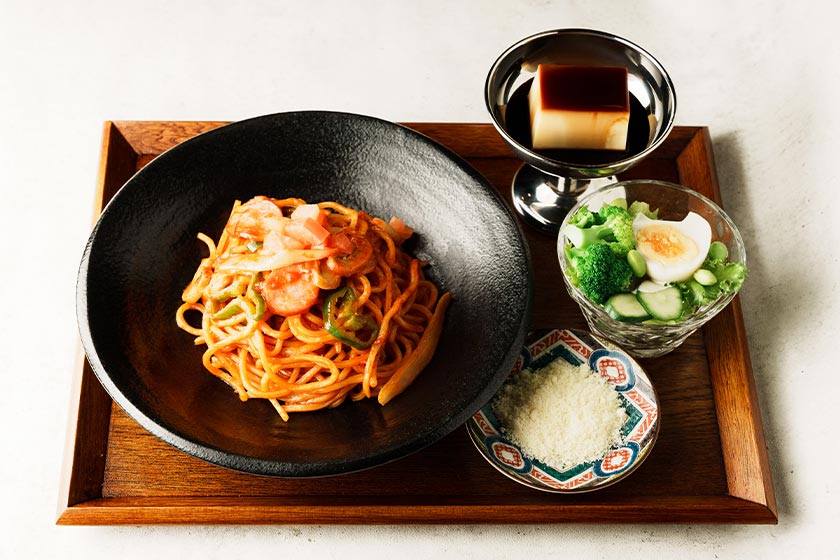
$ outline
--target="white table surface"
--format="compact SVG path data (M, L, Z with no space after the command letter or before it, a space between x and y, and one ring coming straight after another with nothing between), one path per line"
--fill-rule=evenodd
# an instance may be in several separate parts
M4 208L2 219L3 306L0 411L2 426L0 558L234 558L257 554L314 558L437 558L534 556L732 558L824 557L838 550L836 379L838 344L840 216L836 202L840 138L840 45L833 2L683 2L417 1L153 1L149 2L0 0L0 186ZM391 120L489 122L481 95L488 66L507 45L535 32L558 27L591 27L627 37L653 52L671 72L678 94L677 124L710 126L724 203L745 236L751 273L741 295L780 514L778 526L515 526L381 527L55 527L73 368L78 345L74 306L75 275L89 229L104 120L234 120L286 110L331 109L374 115Z

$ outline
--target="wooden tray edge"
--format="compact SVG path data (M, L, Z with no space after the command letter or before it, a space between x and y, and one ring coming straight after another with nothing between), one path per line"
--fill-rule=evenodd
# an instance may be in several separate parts
M88 445L91 430L98 426L100 430L93 440L103 446L107 446L108 429L110 422L110 399L87 364L82 346L79 341L74 364L64 458L61 472L58 509L60 518L69 507L100 497L104 474L105 448ZM112 121L106 121L103 126L100 162L92 206L92 227L103 210L106 189L117 189L133 172L132 166L136 163L136 154ZM103 467L89 474L77 468L81 464Z
M489 508L484 504L424 504L400 505L372 502L367 504L326 502L315 507L310 503L297 503L285 498L251 498L247 505L231 504L227 498L106 498L91 500L66 509L57 520L58 525L313 525L333 524L354 525L401 525L480 524L509 525L533 523L532 519L551 520L550 524L626 524L630 523L707 524L713 519L715 524L773 524L777 518L767 508L753 502L731 497L674 496L650 498L641 503L606 503L569 506L513 504Z
M756 392L755 383L740 303L740 299L737 295L729 306L704 328L704 337L715 399L719 431L725 462L729 495L763 505L772 515L774 524L778 521L776 501ZM712 194L711 198L720 204L722 199L718 181L710 132L707 127L700 127L697 134L676 160L682 182L691 187L704 186ZM692 163L699 158L709 163L703 167ZM701 175L695 172L702 169Z
M720 360L710 364L730 496L705 497L694 506L684 504L666 519L653 515L653 508L662 508L661 499L652 505L647 518L633 519L638 522L733 523L778 523L778 517L754 381L738 298L714 320L732 324L739 341L737 349L745 363L733 372ZM110 405L110 401L79 352L82 365L75 376L71 414L56 524L64 525L167 524L196 522L195 507L226 510L220 521L199 523L252 524L278 514L278 521L265 521L271 524L287 524L290 512L305 512L312 523L350 523L352 519L332 514L313 520L311 506L272 505L264 508L218 504L202 499L189 499L181 505L168 506L154 500L101 497L101 480L79 471L82 416L82 397ZM105 123L100 171L95 199L97 217L106 194L112 195L134 172L121 157L135 163L142 155L153 155L178 143L180 138L189 137L226 124L222 122L183 121L110 121ZM429 520L430 508L437 510L435 506L402 507L398 506L374 506L362 517L376 524L403 523L522 523L521 513L529 512L528 518L540 513L537 506L502 506L513 519L486 519L486 506L459 506L457 517L447 514L453 506L445 506L437 520ZM679 160L698 156L697 150L704 150L710 172L705 177L692 179L706 182L716 198L720 199L708 127L675 127L691 138L677 159L681 173L691 167ZM734 414L728 406L733 390L748 395L748 401L741 411L749 421L746 431L732 422ZM556 519L557 507L551 507L552 522L579 522L628 523L627 519L582 519L579 513L572 520ZM464 123L410 123L424 134L440 127L460 126ZM730 347L730 341L707 337L707 358L722 345ZM514 157L505 147L505 153L487 157ZM414 522L415 512L424 508L425 512ZM155 133L153 142L148 142L149 128ZM104 463L107 435L104 447L99 453ZM748 461L743 461L742 451L748 452ZM486 128L486 123L468 126Z

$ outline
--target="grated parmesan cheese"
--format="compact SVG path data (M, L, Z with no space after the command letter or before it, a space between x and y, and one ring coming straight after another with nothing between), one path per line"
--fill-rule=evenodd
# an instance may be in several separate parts
M621 428L627 420L627 416L613 387L585 364L574 366L559 358L538 371L523 370L514 379L503 386L493 403L493 410L502 425L506 436L529 457L563 470L581 463L597 460L605 456L610 447L621 442Z

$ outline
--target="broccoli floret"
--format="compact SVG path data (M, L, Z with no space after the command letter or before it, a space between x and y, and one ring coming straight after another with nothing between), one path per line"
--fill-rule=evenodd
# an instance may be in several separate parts
M583 248L596 243L607 244L612 251L623 258L636 245L632 226L633 219L629 212L620 206L612 205L604 205L597 214L591 214L594 218L594 223L590 225L580 225L580 223L589 223L581 220L574 220L574 224L567 226L565 231L566 237L576 248ZM580 212L574 215L576 219Z
M569 219L569 224L580 228L585 228L597 224L596 216L587 206L580 209Z
M622 254L625 254L634 247L633 219L628 210L620 206L608 205L601 208L598 214L602 218L601 227L609 227L612 234L608 239L613 239L624 249Z
M611 296L618 293L629 291L634 278L632 270L626 259L614 253L606 243L594 243L581 248L566 245L565 249L571 270L571 277L574 282L589 299L598 304L602 304Z

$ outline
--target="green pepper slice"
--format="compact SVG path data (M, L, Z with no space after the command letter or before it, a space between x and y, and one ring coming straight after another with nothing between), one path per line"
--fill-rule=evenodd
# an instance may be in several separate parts
M253 276L249 284L246 292L247 296L255 302L255 307L254 320L258 321L262 319L265 312L265 302L263 298L256 288L256 282L260 279L262 274L261 272L257 272Z
M371 317L357 313L355 307L357 295L354 289L348 285L334 291L326 298L323 308L324 325L327 331L338 340L356 349L362 350L371 346L377 338L379 331L379 325Z
M238 302L232 301L220 310L213 315L213 319L221 320L228 319L241 312L241 308Z
M245 312L256 321L261 320L265 312L265 301L256 289L256 283L259 279L262 273L256 272L252 277L245 291L245 299L242 299L242 293L241 282L230 288L214 299L218 302L228 300L226 305L213 314L213 318L219 320L228 319L243 311L243 303Z

